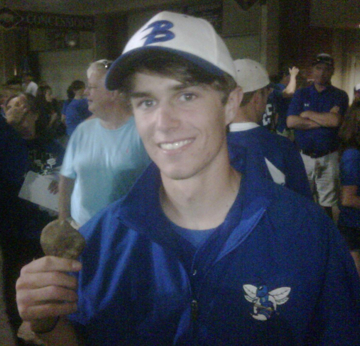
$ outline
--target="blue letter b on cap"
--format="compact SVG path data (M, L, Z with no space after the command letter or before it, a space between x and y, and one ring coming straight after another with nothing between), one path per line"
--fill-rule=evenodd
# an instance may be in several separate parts
M169 41L175 37L175 34L168 29L170 29L174 26L171 22L164 20L160 21L158 21L154 22L144 29L144 31L148 29L152 29L152 30L149 34L145 36L146 40L144 44L144 46L154 43L161 42Z

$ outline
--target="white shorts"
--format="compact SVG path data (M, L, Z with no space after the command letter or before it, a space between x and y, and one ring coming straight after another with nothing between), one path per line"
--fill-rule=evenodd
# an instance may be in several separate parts
M301 153L302 158L304 163L310 186L315 199L321 206L326 207L336 206L338 201L339 181L339 163L338 159L339 155L337 151L319 158L312 158Z

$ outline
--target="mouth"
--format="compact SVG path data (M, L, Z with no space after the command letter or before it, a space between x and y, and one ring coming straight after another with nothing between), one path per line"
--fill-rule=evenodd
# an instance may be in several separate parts
M161 149L169 151L176 150L177 150L193 142L193 140L191 139L185 139L187 140L175 141L177 142L160 143L159 145Z

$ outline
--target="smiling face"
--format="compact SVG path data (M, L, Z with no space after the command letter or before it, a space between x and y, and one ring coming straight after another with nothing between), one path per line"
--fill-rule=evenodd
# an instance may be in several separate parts
M210 86L201 84L194 86L185 85L179 81L154 74L146 73L136 73L133 78L133 85L130 97L138 131L149 155L161 170L162 175L174 180L187 179L210 169L217 169L227 156L226 135L226 126L230 121L235 112L230 112L229 100L225 106L222 102L223 93L215 90Z

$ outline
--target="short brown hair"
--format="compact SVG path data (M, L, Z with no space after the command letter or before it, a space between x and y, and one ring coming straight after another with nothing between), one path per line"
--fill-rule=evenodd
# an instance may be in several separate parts
M152 52L146 57L148 58L140 60L131 70L130 68L119 89L127 95L132 91L133 85L133 77L136 72L153 72L163 76L169 77L187 85L199 85L204 84L209 85L223 94L222 102L225 104L232 90L236 89L236 83L232 77L226 73L221 76L214 75L200 68L188 60L173 53L160 51L162 52Z

